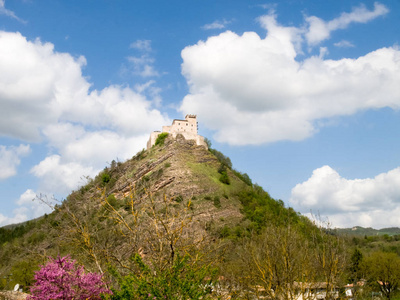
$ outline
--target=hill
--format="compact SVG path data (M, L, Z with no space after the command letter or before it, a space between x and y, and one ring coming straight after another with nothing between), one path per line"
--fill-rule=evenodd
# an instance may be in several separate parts
M32 284L33 272L50 257L69 255L83 264L88 271L106 273L111 264L122 274L136 267L132 258L139 253L155 268L163 268L180 255L193 255L205 265L210 265L212 261L219 261L222 254L225 260L234 259L237 240L260 231L268 225L294 224L305 231L313 226L307 219L298 215L294 210L285 208L283 202L274 200L258 186L253 184L248 176L233 169L230 159L215 149L208 150L179 135L175 139L165 135L151 149L141 151L126 162L113 162L93 179L89 179L86 185L71 193L65 200L54 205L50 199L37 199L55 207L53 212L38 219L0 229L0 274L6 274L0 282L0 287L10 287L17 282L24 286Z
M379 229L374 229L370 227L366 228L359 226L354 226L356 227L348 228L337 228L336 231L341 234L343 234L355 236L368 236L387 235L392 236L396 235L400 235L400 228L396 227L385 228Z

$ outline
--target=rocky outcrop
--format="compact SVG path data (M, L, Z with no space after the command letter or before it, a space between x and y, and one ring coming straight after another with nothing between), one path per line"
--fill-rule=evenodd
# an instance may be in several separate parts
M0 291L0 300L25 300L28 296L28 294L22 292L16 291Z

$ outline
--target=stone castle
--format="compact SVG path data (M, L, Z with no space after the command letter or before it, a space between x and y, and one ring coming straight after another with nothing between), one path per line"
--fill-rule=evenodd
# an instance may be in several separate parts
M162 132L158 131L155 131L150 134L150 137L147 143L147 149L150 149L154 145L157 138L160 133L166 133L170 134L174 139L179 134L183 135L186 140L194 140L197 145L205 146L208 150L208 147L203 137L198 134L198 126L197 119L196 115L189 115L189 114L185 116L185 120L174 119L171 126L162 126Z

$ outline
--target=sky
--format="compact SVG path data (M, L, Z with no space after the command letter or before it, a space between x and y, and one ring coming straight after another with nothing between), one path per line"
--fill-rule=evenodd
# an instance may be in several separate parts
M247 174L274 198L283 200L286 206L312 218L321 218L334 227L358 226L379 228L400 226L400 47L400 0L376 1L331 0L323 1L195 0L189 1L165 0L0 0L0 226L26 221L52 211L37 198L62 200L115 160L123 162L144 148L151 132L189 114L197 114L199 133L210 140L213 147L231 158L234 168Z

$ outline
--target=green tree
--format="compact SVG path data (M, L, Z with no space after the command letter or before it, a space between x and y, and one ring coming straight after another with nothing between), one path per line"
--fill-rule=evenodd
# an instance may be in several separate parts
M11 268L12 280L15 284L17 283L24 287L28 287L32 285L34 278L35 271L39 269L38 267L38 263L33 261L28 261L22 260L13 265L12 270Z
M397 290L400 285L400 257L395 253L389 253L380 251L376 251L370 256L365 259L363 265L368 281L376 287L380 287L378 288L387 299L391 299L393 295Z

